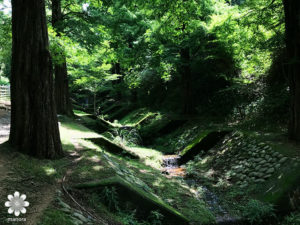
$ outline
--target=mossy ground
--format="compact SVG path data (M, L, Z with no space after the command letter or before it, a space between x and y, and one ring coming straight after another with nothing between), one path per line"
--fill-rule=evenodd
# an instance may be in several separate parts
M139 160L135 160L128 158L127 159L120 156L111 154L100 147L86 140L82 140L80 143L82 147L92 149L91 151L84 151L82 154L82 158L78 164L73 170L70 180L71 183L80 183L108 178L115 175L116 172L103 156L103 153L119 165L117 166L122 170L130 171L128 173L132 174L132 177L136 177L146 183L153 191L153 193L172 206L176 207L181 213L192 220L190 221L207 223L213 221L214 217L206 207L204 202L195 198L194 193L190 191L189 187L180 179L169 179L162 175L160 170L160 157L163 155L158 151L145 148L133 147L129 149L141 157ZM199 213L199 209L201 209L201 213Z
M226 161L219 165L220 170L215 172L212 168L217 154L210 152L200 155L186 165L187 173L186 180L181 177L167 177L161 173L162 155L169 153L177 153L198 143L205 132L226 127L221 123L204 124L201 118L195 118L167 134L154 138L151 147L145 147L135 144L121 143L126 151L136 154L138 158L134 159L111 153L104 147L100 147L87 139L103 137L99 134L84 125L97 123L89 114L79 111L74 111L78 118L59 117L62 143L67 156L58 160L38 160L14 151L5 144L1 146L1 154L5 155L11 163L9 167L10 176L6 178L3 187L3 193L9 193L16 190L29 194L31 205L38 204L39 199L29 193L34 193L50 185L55 189L61 189L58 185L67 173L65 185L71 187L76 184L97 181L110 178L118 175L134 181L134 185L147 190L164 202L177 210L190 220L190 224L209 224L214 222L218 214L208 203L203 187L207 188L218 197L218 204L230 214L239 218L249 209L248 202L252 199L257 199L263 202L281 205L288 204L286 196L299 186L299 167L293 167L288 163L263 183L249 185L246 189L240 187L226 178L226 174L221 168L226 166ZM94 192L78 190L72 193L83 206L112 224L141 224L134 214L134 207L130 206L127 210L119 211L111 210L103 198ZM130 125L142 133L149 135L154 131L158 131L169 122L172 117L162 113L150 111L146 109L140 109L132 112L116 123L122 126ZM240 130L246 138L266 143L272 147L272 151L277 151L290 158L299 157L298 145L289 143L282 133L271 133L246 130ZM40 219L40 225L50 225L51 218L53 217L52 225L62 221L66 224L73 224L71 214L64 212L61 206L52 201ZM69 203L73 208L78 207L66 196L61 196L62 200ZM3 221L7 216L5 211L1 209L0 216ZM186 182L191 179L195 182L191 185ZM215 147L216 152L222 143ZM139 121L146 121L142 126Z
M60 116L60 129L63 146L67 156L59 160L50 161L48 160L36 160L22 154L16 152L11 156L12 152L6 151L9 156L16 158L13 168L20 177L13 184L10 180L11 188L27 193L37 192L32 186L32 182L38 187L50 184L55 186L65 175L71 166L71 173L67 177L66 185L71 186L75 184L109 178L116 175L116 170L111 166L111 161L115 162L121 171L126 170L125 177L134 177L142 181L148 186L150 191L160 199L167 204L174 207L185 216L196 223L206 223L214 221L214 217L206 207L204 202L196 199L194 195L181 179L169 179L162 175L160 169L160 161L161 153L155 150L143 148L135 147L130 148L130 150L137 153L141 158L135 160L112 154L88 140L90 138L98 138L99 134L83 126L78 120ZM61 208L53 203L49 207L41 219L41 225L48 225L50 217L55 215L68 225L68 220L72 221L69 216L61 211ZM118 213L113 213L105 219L122 223L125 223L121 220L134 212L123 212L122 216ZM81 203L87 207L92 207L89 196L81 199L81 193L76 195ZM28 178L28 185L20 184L18 180L23 178ZM106 217L105 212L108 209L97 212L103 217ZM65 196L64 201L70 202ZM33 205L33 199L30 199ZM99 205L102 204L100 199Z

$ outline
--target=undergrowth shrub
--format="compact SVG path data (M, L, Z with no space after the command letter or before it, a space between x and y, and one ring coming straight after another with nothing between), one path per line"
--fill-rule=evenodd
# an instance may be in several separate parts
M283 225L299 225L300 223L300 212L296 212L298 213L293 213L288 216L286 216L282 224Z
M244 207L243 205L242 211L243 217L252 224L260 224L269 219L274 219L275 217L275 215L273 205L264 203L258 200L251 199Z
M162 225L162 220L164 217L158 210L156 211L151 211L149 216L148 219L149 223L152 225Z
M117 191L115 187L106 187L102 190L101 195L103 200L110 210L114 211L118 211L119 209L119 199Z
M113 141L116 143L129 146L136 146L141 144L142 140L137 129L131 128L133 129L118 128L114 128L116 129L113 129L111 133L112 133L114 137Z

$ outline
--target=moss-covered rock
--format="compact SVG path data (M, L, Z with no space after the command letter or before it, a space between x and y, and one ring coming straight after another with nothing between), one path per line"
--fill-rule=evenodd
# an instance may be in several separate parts
M119 198L123 202L130 202L134 204L136 208L137 216L142 219L146 218L150 215L151 211L155 211L159 210L160 213L164 215L163 224L174 225L180 224L184 225L189 223L189 220L179 212L164 202L152 193L146 192L118 176L117 176L101 180L97 182L87 183L81 184L74 186L74 188L81 189L88 189L86 188L92 189L100 191L105 187L115 187L118 193Z
M122 147L112 142L108 139L104 137L98 137L100 138L95 138L87 139L98 145L104 147L107 151L112 153L121 155L129 157L133 159L138 159L139 157L133 153L128 151L127 151L125 147Z
M207 151L217 144L221 139L225 137L230 131L211 131L209 130L202 133L196 138L193 140L191 144L190 144L180 152L181 159L180 160L180 164L183 164L194 158L201 150Z

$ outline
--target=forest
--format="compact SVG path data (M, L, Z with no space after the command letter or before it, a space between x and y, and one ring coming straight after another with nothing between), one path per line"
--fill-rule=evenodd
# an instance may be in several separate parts
M34 0L0 0L0 225L238 225L300 225L300 0Z

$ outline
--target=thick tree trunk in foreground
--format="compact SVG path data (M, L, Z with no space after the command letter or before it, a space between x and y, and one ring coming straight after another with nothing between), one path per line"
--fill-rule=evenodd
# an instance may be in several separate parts
M45 7L44 0L12 0L12 34L13 38L12 57L11 82L11 102L12 100L10 143L20 151L41 158L55 158L63 155L60 138L57 119L53 88L52 65L51 57L49 51L48 34L46 22Z
M55 97L57 109L57 113L60 114L68 115L69 116L73 116L72 103L71 105L69 94L69 83L68 79L67 70L66 58L64 54L65 53L61 53L62 62L60 64L56 64L54 65L55 69L54 68L55 76ZM52 25L56 30L58 36L60 36L60 32L62 31L60 22L62 21L61 2L61 0L52 0Z
M290 89L291 99L291 111L289 129L289 137L294 140L300 141L300 0L283 0L285 15L286 39L287 54L289 59L288 64L288 76Z

